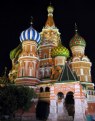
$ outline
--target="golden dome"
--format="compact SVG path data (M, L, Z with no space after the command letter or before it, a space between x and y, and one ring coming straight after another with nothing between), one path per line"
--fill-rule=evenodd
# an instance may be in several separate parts
M48 14L51 13L53 13L54 10L53 6L49 5L47 8Z

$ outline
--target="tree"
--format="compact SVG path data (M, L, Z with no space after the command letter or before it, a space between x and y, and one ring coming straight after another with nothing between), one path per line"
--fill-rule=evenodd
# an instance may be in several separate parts
M31 101L34 97L35 99L37 95L36 94L33 89L28 87L22 86L17 86L17 90L15 95L16 95L17 102L17 106L18 108L22 108L22 109L26 110L30 107L31 103Z
M15 112L16 111L20 108L24 110L28 109L30 106L32 97L33 98L35 98L36 95L33 89L28 87L23 86L9 85L5 85L7 86L0 87L0 117L4 117L2 116L7 115L10 117L14 117L13 116Z
M15 91L16 88L13 86L3 86L5 87L1 87L0 90L0 111L1 117L4 115L9 115L10 117L15 113L13 112L17 109L17 105L16 96L14 95Z

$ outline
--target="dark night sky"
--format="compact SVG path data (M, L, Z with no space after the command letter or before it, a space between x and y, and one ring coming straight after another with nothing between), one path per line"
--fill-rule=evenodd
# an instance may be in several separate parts
M50 1L48 0L34 0L28 1L28 0L24 2L25 1L16 2L8 0L8 3L7 1L0 4L0 50L0 76L2 75L4 71L4 67L7 66L8 68L8 72L11 68L11 61L9 57L9 52L18 45L20 41L19 38L20 34L23 30L28 28L30 25L30 18L32 15L33 19L33 25L35 29L40 33L46 21L47 17L47 6L49 5ZM85 39L87 43L86 50L86 54L90 59L92 63L92 79L94 83L95 81L95 73L94 75L95 69L95 7L94 0L69 0L51 0L51 2L54 7L54 17L55 23L59 30L61 34L62 43L67 47L69 48L69 42L71 38L74 34L74 25L75 21L77 23L79 32L81 36Z

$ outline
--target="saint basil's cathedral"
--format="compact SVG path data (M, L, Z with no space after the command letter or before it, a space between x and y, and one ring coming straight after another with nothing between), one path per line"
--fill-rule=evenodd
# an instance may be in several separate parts
M91 78L91 69L92 63L91 63L89 58L85 55L85 52L86 42L83 37L80 36L78 30L76 23L75 26L75 33L73 37L71 39L69 45L71 50L72 56L70 56L69 50L64 46L64 42L62 46L62 44L61 35L58 28L56 26L53 17L54 8L50 5L47 9L48 14L47 19L45 25L40 33L36 31L32 25L27 29L21 32L20 37L20 44L14 49L10 52L10 58L12 62L12 68L9 73L9 76L10 80L14 80L14 81L16 85L20 85L29 86L29 87L34 89L38 96L38 101L37 99L36 103L39 101L44 101L48 103L49 103L49 113L47 121L73 121L71 120L78 121L88 121L86 116L90 116L94 117L95 115L95 98L94 83L92 83ZM66 99L68 98L71 97L69 101L72 100L74 107L74 118L72 119L70 115L68 113L65 103ZM23 114L23 120L26 117L33 119L35 117L36 107L31 106L31 109ZM19 114L18 112L17 117Z

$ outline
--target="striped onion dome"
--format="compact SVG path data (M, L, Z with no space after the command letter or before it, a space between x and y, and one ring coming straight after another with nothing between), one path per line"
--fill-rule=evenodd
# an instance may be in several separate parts
M22 42L26 40L33 40L37 42L38 44L40 41L40 35L31 25L31 27L21 32L20 39L21 43Z
M69 50L60 43L58 46L53 48L51 52L51 56L53 57L60 56L65 56L67 59L69 56Z

